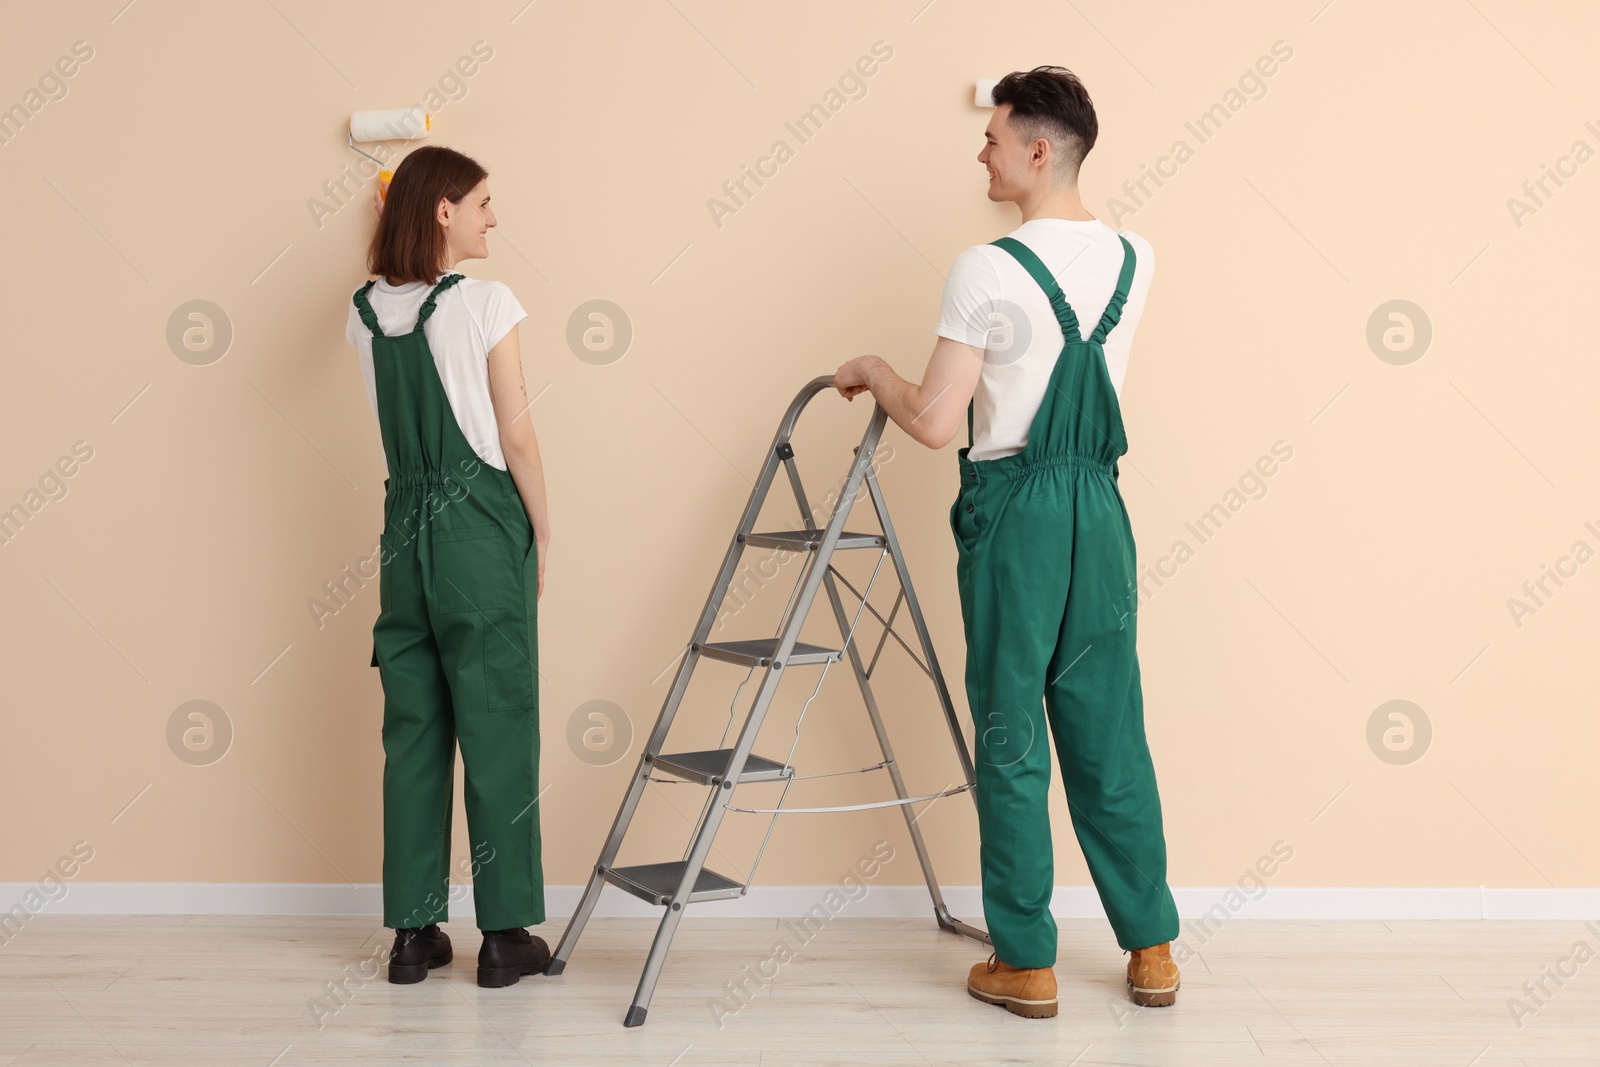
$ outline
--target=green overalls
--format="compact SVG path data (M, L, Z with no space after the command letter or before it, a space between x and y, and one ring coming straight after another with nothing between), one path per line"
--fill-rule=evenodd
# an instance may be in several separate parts
M1081 339L1075 314L1048 269L1023 243L1006 237L993 242L1015 257L1047 293L1065 340L1022 452L992 460L971 461L971 406L968 412L969 446L959 451L961 488L949 515L958 549L957 573L967 647L966 688L975 724L976 786L984 909L994 948L1002 962L1021 969L1055 965L1058 933L1051 912L1053 854L1047 802L1051 770L1046 717L1061 767L1073 825L1119 945L1130 950L1169 941L1179 932L1176 908L1166 881L1166 857L1159 797L1145 732L1135 638L1135 542L1118 485L1116 460L1128 450L1119 404L1105 365L1103 340L1119 319L1135 269L1135 252L1123 238L1124 261L1114 295L1088 341Z
M379 666L384 690L384 922L387 927L417 927L448 919L448 877L456 736L465 766L465 804L472 844L476 924L484 930L525 927L545 920L538 793L537 560L532 527L510 474L483 462L462 434L448 402L423 328L440 294L464 277L453 273L438 282L421 306L415 328L405 336L385 337L368 300L371 281L352 296L363 322L371 331L379 423L388 466L380 576L380 610L374 629L373 665Z

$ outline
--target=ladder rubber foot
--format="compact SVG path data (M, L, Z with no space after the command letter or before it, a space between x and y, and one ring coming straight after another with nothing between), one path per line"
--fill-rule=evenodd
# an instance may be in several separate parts
M624 1027L634 1027L644 1024L648 1009L637 1005L631 1005L624 1019Z
M566 961L561 959L552 958L547 968L544 973L548 976L553 976L558 975L564 971Z

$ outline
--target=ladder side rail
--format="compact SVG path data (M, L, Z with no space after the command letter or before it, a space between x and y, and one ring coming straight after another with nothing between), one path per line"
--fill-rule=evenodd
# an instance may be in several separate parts
M639 1026L644 1020L669 947L719 828L734 787L740 776L772 698L781 679L781 665L785 651L780 647L766 669L745 721L741 728L724 777L715 787L686 855L683 873L662 917L648 954L632 1001L624 1019L624 1026ZM780 646L793 647L792 635ZM798 628L791 622L785 633Z
M792 401L766 453L762 468L741 515L737 529L732 536L716 578L654 727L642 750L634 784L636 792L641 793L650 771L650 758L659 753L700 655L698 649L703 644L730 585L743 549L743 537L752 531L771 486L776 471L780 446L788 443L799 413L817 391L818 379L807 384ZM629 820L639 798L630 791L631 805L627 805ZM625 829L626 823L620 811L612 833L621 825ZM613 850L606 863L616 857Z
M903 801L910 797L884 725L875 695L865 671L855 639L851 637L847 650L855 677L897 797ZM927 847L909 803L899 806L937 913L947 910ZM843 635L848 633L850 625L842 598L830 574L824 580L835 618Z
M734 784L738 781L760 729L767 708L781 678L782 666L792 651L827 568L851 507L865 480L866 470L888 417L881 408L877 408L864 436L839 501L836 505L820 544L814 553L790 618L780 637L755 700L736 741L720 791L722 795L702 827L673 900L686 903L723 815Z
M897 797L904 801L910 796L892 748L869 677L861 659L857 643L852 636L845 648ZM932 861L918 823L920 816L912 813L910 805L902 804L900 808L939 921L943 926L949 913ZM791 456L784 463L806 529L816 529L807 497L794 460ZM850 636L851 626L833 575L824 574L824 585L842 638ZM901 597L906 596L904 587L908 570L899 554L899 546L885 527L887 548L895 559L897 578L902 584ZM872 485L877 481L869 461L865 477ZM936 685L943 679L934 675ZM886 635L891 622L885 622Z
M880 524L890 548L908 607L938 694L939 700L958 753L964 774L969 785L975 786L976 778L972 758L963 732L923 614L881 489L875 476L870 471L866 477L868 491L877 513Z
M792 418L786 415L785 424L780 427L767 451L761 471L751 491L735 532L731 538L716 580L696 625L691 644L702 643L708 635L737 566L743 547L743 536L752 532L780 461L778 455L780 446L788 444L792 429ZM791 416L798 411L793 403L790 410ZM794 404L801 403L798 397Z
M644 790L654 756L660 752L700 656L699 647L705 640L736 569L742 550L742 534L750 532L768 491L777 465L776 452L781 437L774 442L741 516L739 529L731 539L716 579L679 666L651 733L642 747L631 788L618 813L601 855L600 866L609 866L620 847L622 837Z
M875 695L861 660L857 642L851 637L845 650L866 707L897 797L903 800L910 796L906 788L881 718ZM922 836L908 805L901 806L926 881L937 907L944 904ZM784 463L806 530L816 529L808 499L794 460L788 457ZM837 585L831 573L826 573L823 581L842 638L849 636L851 628ZM896 560L897 580L904 581L904 567ZM869 458L866 479L875 480ZM892 556L895 548L893 542L888 542Z
M722 603L742 550L742 536L750 532L768 493L777 464L780 445L787 444L802 410L810 399L831 383L831 378L820 377L807 383L793 398L768 449L762 470L753 487L711 590L650 735L642 748L629 788L618 809L584 893L552 957L555 974L561 972L594 909L605 883L601 872L613 864L648 781L653 755L659 753L699 659L698 646L703 643Z
M901 584L901 592L910 613L926 659L927 672L933 680L970 792L976 788L975 770L923 615L912 584L908 567L881 489L873 472L869 470L866 478L868 492L872 500ZM923 849L918 849L934 906L936 920L941 928L973 939L985 944L993 944L988 932L956 918L951 913L936 880L931 863ZM902 806L919 847L923 841L916 821L929 807L913 818L909 806ZM873 714L874 729L882 731L882 724L877 715ZM904 797L903 786L897 786Z
M781 668L793 648L842 529L845 518L865 478L864 454L869 461L887 418L879 408L869 425L841 500L804 577L802 590L788 619L737 740L715 802L699 828L679 882L661 920L624 1023L633 1027L643 1022L669 946L727 808L735 784L740 777L781 677ZM806 385L792 403L778 431L763 468L761 484L766 486L777 468L779 445L787 443L801 410L810 398L831 385L831 376L820 376ZM729 554L739 546L742 535L749 533L765 492L753 494ZM701 625L706 626L715 606L709 604ZM725 578L732 571L725 563Z

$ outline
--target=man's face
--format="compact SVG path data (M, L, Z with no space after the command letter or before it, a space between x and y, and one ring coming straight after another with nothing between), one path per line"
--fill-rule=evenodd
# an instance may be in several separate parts
M1010 122L1011 104L1003 104L996 108L985 130L985 145L977 159L986 166L989 176L988 196L993 202L1015 201L1028 192L1043 170L1032 164L1033 142L1024 142Z

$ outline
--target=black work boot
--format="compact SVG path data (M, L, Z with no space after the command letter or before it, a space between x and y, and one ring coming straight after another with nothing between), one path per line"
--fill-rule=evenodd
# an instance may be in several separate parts
M478 958L478 984L483 987L501 987L516 984L521 976L544 973L550 962L551 954L547 944L541 937L531 935L523 927L503 930L485 930Z
M420 982L426 978L429 970L450 963L453 957L450 939L435 923L419 928L397 928L395 940L390 952L388 980L396 984L408 984Z

